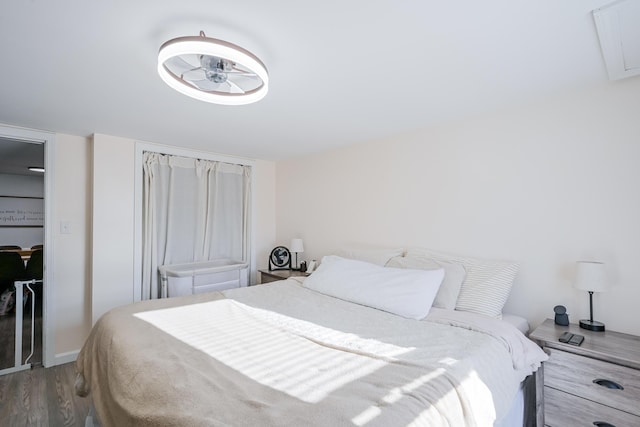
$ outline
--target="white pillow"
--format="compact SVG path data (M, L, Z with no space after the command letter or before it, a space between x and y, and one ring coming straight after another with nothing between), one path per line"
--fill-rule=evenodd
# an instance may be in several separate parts
M455 308L462 284L466 276L466 272L464 268L461 264L452 263L441 261L436 261L432 259L423 257L407 257L398 256L390 259L385 267L418 269L425 270L434 270L443 268L445 272L444 279L433 302L433 306L439 308L454 310Z
M404 248L345 248L338 251L336 255L346 258L363 261L375 264L383 267L391 258L403 255L404 251Z
M462 256L420 248L409 248L406 254L407 257L421 257L430 258L440 262L458 263L463 265L466 271L466 277L461 287L456 306L456 310L473 312L497 318L501 318L503 308L507 300L518 270L518 264L513 262L497 260L491 260Z
M444 277L444 270L420 270L388 268L357 260L352 260L332 255L324 257L318 269L303 281L303 286L321 293L348 301L382 310L408 318L421 319L427 315Z

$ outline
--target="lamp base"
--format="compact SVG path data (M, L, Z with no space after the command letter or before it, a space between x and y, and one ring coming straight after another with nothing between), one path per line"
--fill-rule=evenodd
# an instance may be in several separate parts
M580 328L598 332L602 332L605 331L605 324L597 321L585 320L580 320L579 323Z

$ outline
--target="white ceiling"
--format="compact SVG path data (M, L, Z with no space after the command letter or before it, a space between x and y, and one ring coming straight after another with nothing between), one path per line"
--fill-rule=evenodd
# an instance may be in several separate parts
M100 133L248 157L275 160L384 137L519 104L533 102L555 94L606 83L607 77L591 12L610 0L470 0L448 1L415 0L233 1L197 0L170 1L144 0L2 0L0 19L0 123L77 135ZM262 59L270 72L270 91L264 100L247 106L221 106L190 99L166 86L156 73L157 52L162 43L177 36L197 35L200 31L246 48Z

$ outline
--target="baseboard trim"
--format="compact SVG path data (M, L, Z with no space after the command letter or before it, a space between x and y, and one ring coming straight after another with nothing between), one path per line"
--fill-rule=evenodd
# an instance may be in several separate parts
M73 362L76 360L80 350L75 350L73 351L57 354L54 357L54 366Z

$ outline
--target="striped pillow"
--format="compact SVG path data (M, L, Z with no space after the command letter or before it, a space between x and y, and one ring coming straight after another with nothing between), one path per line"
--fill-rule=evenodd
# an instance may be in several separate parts
M360 248L344 248L337 251L336 255L345 258L367 262L381 266L384 266L392 258L398 256L402 256L404 252L404 248L367 248L364 247Z
M461 256L419 248L409 248L405 256L415 256L431 258L437 261L462 264L466 271L466 276L459 293L455 309L461 311L468 311L493 317L501 318L503 308L509 295L518 270L518 264L508 261L490 260Z
M398 256L392 258L387 262L386 267L431 270L443 268L445 272L444 280L441 284L433 304L434 307L451 310L455 309L459 294L467 272L461 264L437 261L431 258L419 257Z

